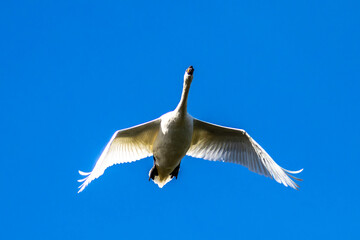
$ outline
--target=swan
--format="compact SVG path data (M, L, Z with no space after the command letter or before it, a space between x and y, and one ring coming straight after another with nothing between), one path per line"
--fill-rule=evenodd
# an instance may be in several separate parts
M301 181L302 180L291 175L299 173L304 169L296 171L290 171L280 167L258 143L244 130L220 126L202 121L194 118L187 113L187 102L190 86L193 79L194 68L191 66L185 70L184 78L183 89L180 101L175 110L167 113L156 119L130 128L116 131L102 153L92 171L87 173L79 170L79 173L86 177L78 181L83 183L79 186L79 193L83 191L86 186L95 179L101 176L107 168L115 164L131 162L151 156L153 156L154 164L149 173L149 182L151 178L161 189L167 183L175 177L177 179L182 158L186 155L196 158L202 158L207 160L216 161L232 162L243 165L253 172L275 179L277 182L295 189L300 188L291 178Z

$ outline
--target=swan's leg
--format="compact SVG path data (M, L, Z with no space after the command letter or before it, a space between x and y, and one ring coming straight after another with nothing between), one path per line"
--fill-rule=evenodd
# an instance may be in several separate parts
M180 163L170 174L172 179L174 176L177 180L178 172L179 174L180 165Z
M155 157L153 157L154 159L154 164L151 170L150 169L149 178L149 182L151 178L152 179L154 180L155 176L158 176L158 173L155 162L156 161Z

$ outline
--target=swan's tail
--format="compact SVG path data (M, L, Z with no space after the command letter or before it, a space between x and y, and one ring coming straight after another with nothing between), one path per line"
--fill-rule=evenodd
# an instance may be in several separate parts
M154 163L153 167L150 169L149 174L149 182L151 178L160 188L161 188L172 179L175 175L167 174L162 173L164 174L159 173L155 163ZM177 178L177 173L176 176Z
M156 166L154 163L154 165L150 171L149 172L149 180L151 179L161 188L172 179L173 176L169 175L164 176L160 176L160 174L159 174Z
M159 187L160 188L161 188L167 183L172 180L172 176L170 175L168 175L168 176L164 178L160 178L160 176L155 176L153 180L155 184L156 183Z

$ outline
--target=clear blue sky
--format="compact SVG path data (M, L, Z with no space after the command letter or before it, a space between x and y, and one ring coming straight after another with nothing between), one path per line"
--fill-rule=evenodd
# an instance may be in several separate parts
M359 199L360 76L360 1L208 1L3 1L0 5L0 143L1 153L0 184L0 239L271 239L359 239L360 212ZM184 157L178 178L161 189L148 180L148 172L153 163L152 158L109 168L102 177L91 183L81 194L77 194L78 170L90 171L114 131L151 120L175 108L180 98L184 71L190 64L195 68L194 80L190 91L188 109L194 117L217 124L245 129L282 167L293 170L304 168L300 191L287 188L269 179L251 172L239 165L213 162Z

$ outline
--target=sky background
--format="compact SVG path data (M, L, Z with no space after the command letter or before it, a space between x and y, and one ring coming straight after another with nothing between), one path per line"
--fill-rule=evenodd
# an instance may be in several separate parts
M360 1L210 1L1 1L0 6L0 161L0 239L258 239L360 239L359 170L360 104ZM191 64L196 69L189 96L188 110L195 118L222 125L244 129L283 167L290 170L305 169L299 176L304 179L298 192L234 164L214 162L185 157L182 162L179 177L160 189L148 179L148 172L153 164L152 158L108 168L104 175L90 184L81 194L77 194L79 170L90 171L114 131L152 120L175 108L180 98L184 71Z

